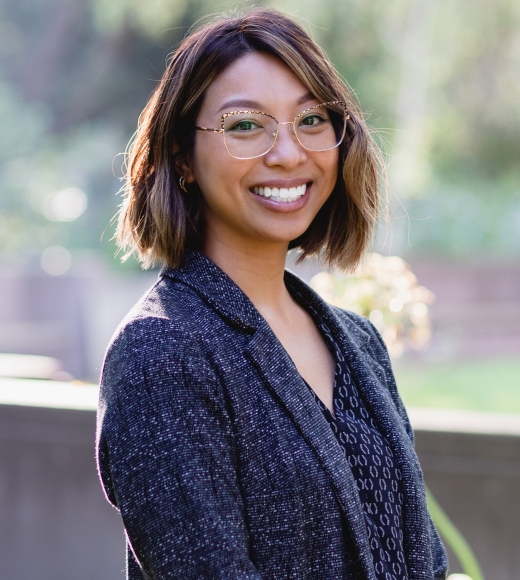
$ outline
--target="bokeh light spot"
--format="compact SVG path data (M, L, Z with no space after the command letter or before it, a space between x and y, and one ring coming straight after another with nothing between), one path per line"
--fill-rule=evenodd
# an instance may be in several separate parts
M401 299L397 298L395 298L389 301L389 308L391 311L396 313L401 311L403 307L403 303Z
M375 309L377 310L372 310L369 315L369 319L372 323L376 325L382 323L384 318L382 311Z
M48 247L44 250L41 256L41 268L47 273L53 276L59 276L64 274L69 270L72 261L70 252L62 246L56 245Z
M42 211L46 218L52 221L73 221L83 214L88 205L88 200L86 195L80 188L67 188L47 195L44 199L42 205Z

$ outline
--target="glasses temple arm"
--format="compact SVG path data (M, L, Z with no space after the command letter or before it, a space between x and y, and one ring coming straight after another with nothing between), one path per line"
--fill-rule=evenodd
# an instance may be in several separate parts
M196 126L195 129L205 131L218 133L222 133L223 131L223 129L208 128L206 127Z

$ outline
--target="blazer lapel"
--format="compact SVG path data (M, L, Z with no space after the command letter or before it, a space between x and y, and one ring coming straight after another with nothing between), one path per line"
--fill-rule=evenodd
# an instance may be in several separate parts
M428 540L424 534L429 528L429 516L426 503L421 469L412 443L406 431L404 423L386 385L387 381L386 372L367 352L367 345L370 337L349 321L340 319L333 309L299 281L290 276L291 280L290 284L297 286L297 291L319 312L329 327L336 342L347 360L357 387L369 411L375 420L381 433L389 443L403 478L405 543L404 547L409 576L415 580L431 580L433 565Z
M364 573L367 580L375 580L373 562L367 535L363 512L356 484L348 463L331 429L289 356L265 321L254 333L244 354L251 361L275 396L297 426L302 436L314 452L332 481L338 501L345 515L354 544L357 548Z
M429 543L424 533L429 529L429 514L427 508L422 473L412 442L407 433L405 427L387 388L381 385L378 375L385 372L364 349L353 353L349 360L356 384L366 404L376 421L380 431L388 441L402 475L404 501L403 506L405 537L404 548L409 578L430 580L433 568Z

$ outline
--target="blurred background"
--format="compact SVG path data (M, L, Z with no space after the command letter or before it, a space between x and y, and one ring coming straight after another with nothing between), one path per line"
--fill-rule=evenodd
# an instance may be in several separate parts
M122 578L124 562L122 534L117 516L105 503L95 478L92 449L96 387L106 344L124 315L157 277L157 271L143 272L133 258L123 264L115 256L112 219L120 203L122 154L136 127L137 118L163 72L169 54L199 18L236 7L235 3L197 0L0 0L0 377L0 546L0 576L12 579L69 580ZM401 392L415 422L427 483L473 547L489 580L513 580L520 570L520 466L520 30L520 3L514 0L320 0L281 0L267 3L297 18L320 44L357 95L387 159L391 193L391 225L382 228L373 252L403 258L418 282L435 296L428 303L431 334L419 347L395 351L395 368ZM320 269L312 264L295 269L309 281ZM461 568L452 556L452 571Z

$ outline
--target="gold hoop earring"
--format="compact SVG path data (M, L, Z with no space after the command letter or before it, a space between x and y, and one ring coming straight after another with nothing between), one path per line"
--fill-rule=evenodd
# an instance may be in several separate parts
M185 179L182 175L179 179L179 185L182 190L186 193L188 193L188 191L185 186Z

